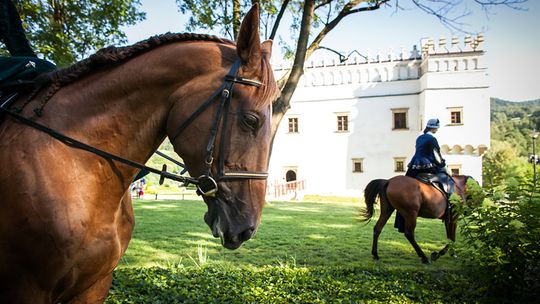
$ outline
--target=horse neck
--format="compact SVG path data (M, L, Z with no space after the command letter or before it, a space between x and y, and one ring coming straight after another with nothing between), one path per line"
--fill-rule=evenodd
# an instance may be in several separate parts
M159 48L151 52L134 58L117 67L92 74L60 90L46 107L45 111L51 113L62 113L63 119L71 120L69 135L91 145L132 160L144 163L159 146L166 136L165 127L169 111L174 100L170 97L177 89L181 87L195 75L202 73L191 63L198 60L197 55L183 56L178 56L172 60L163 60ZM170 67L181 67L182 74L180 78L177 69Z
M467 176L459 175L453 176L453 178L456 188L457 195L458 193L464 201L466 197L466 188Z

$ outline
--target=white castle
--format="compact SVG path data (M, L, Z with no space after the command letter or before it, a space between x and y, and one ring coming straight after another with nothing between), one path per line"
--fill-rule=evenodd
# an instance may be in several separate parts
M391 52L352 58L344 62L326 61L309 63L292 99L290 108L283 119L277 132L270 161L269 194L270 199L279 197L286 193L286 189L300 189L306 194L349 196L360 196L368 182L374 179L403 175L415 150L415 140L421 133L428 119L439 118L442 126L436 135L449 168L455 173L469 175L482 182L482 157L490 144L490 103L488 92L487 70L484 64L483 35L474 37L466 36L462 41L454 36L448 44L446 38L441 38L436 45L432 39L422 39L420 52L416 47L408 54L402 48L399 56ZM277 78L288 70L287 66L274 69Z

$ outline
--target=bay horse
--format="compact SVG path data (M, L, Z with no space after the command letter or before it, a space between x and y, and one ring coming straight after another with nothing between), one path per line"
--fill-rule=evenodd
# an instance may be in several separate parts
M265 199L266 183L271 135L271 105L279 93L270 63L271 41L260 43L258 5L254 5L243 20L236 43L213 36L192 34L167 34L156 36L127 47L109 47L67 68L47 74L48 81L38 90L19 96L10 108L2 110L7 117L0 124L0 303L103 303L112 283L112 273L127 248L134 226L134 217L129 190L130 184L141 168L135 165L146 162L167 136L175 151L184 161L191 177L184 180L196 184L208 208L204 220L225 248L236 249L254 234L259 224ZM173 176L163 172L164 177Z
M423 263L429 263L430 261L415 240L414 232L416 225L417 217L438 219L442 219L445 225L447 238L454 242L456 233L458 214L454 212L455 208L450 208L450 215L447 214L447 200L445 194L430 185L408 176L395 176L388 180L384 179L376 179L371 181L366 187L364 191L364 197L366 205L365 218L370 219L374 213L374 205L379 197L380 207L380 216L374 227L372 249L372 255L375 260L379 260L378 249L378 239L386 223L395 210L403 216L404 222L404 235L413 247ZM454 180L456 193L465 201L466 196L466 186L467 180L471 177L460 175L453 175L452 178ZM449 245L448 243L443 249L438 252L433 252L431 256L431 260L436 260L447 252Z

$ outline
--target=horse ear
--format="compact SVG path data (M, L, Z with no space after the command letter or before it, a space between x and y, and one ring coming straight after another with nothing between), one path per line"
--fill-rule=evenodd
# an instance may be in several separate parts
M273 42L272 40L266 40L261 44L261 48L263 56L268 60L271 58Z
M243 65L250 69L259 69L262 52L259 34L259 7L258 3L255 3L243 19L237 39L237 53Z

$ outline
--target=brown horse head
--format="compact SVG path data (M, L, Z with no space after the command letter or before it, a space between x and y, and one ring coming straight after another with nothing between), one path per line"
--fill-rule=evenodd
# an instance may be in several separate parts
M199 189L208 207L208 211L203 218L212 230L214 237L220 237L224 247L231 249L237 248L254 234L259 223L265 199L267 171L269 160L271 133L271 103L277 97L278 91L269 62L272 46L270 40L261 44L259 38L259 27L258 6L254 6L243 21L238 37L236 51L230 48L222 48L220 58L207 58L211 62L217 60L222 61L222 67L192 81L188 88L184 87L176 94L181 97L174 106L168 121L168 134L177 152L186 163L190 176L199 177ZM208 96L208 92L198 89L209 84L219 87L216 90L217 95ZM200 101L205 99L209 102L214 102L217 106L207 109L200 108ZM186 105L192 105L193 109L185 111ZM220 86L225 78L225 87ZM191 114L201 112L196 116Z

